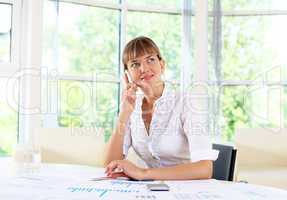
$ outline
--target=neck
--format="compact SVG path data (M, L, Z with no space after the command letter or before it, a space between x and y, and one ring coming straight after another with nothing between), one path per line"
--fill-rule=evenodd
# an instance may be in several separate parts
M165 86L163 81L158 81L160 82L155 83L152 88L152 93L148 94L145 94L145 97L148 103L152 103L153 104L157 99L161 97L164 89L164 85Z

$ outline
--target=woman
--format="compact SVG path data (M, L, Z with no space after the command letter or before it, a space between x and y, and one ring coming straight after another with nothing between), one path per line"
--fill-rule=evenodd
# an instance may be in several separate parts
M126 87L123 93L121 107L116 127L114 132L107 146L107 153L105 159L105 163L107 176L114 177L115 173L119 170L125 175L131 178L139 180L152 179L159 180L209 179L212 175L212 161L217 159L218 152L211 149L211 144L208 137L205 133L201 133L192 121L192 110L190 104L190 99L188 94L181 94L171 88L169 84L166 83L161 79L165 69L165 63L157 46L152 40L146 37L137 37L129 42L124 49L122 61L126 72L124 76ZM139 167L127 160L125 158L130 147L132 147L138 155L146 164L148 168L143 168ZM139 89L143 92L140 94L136 93Z

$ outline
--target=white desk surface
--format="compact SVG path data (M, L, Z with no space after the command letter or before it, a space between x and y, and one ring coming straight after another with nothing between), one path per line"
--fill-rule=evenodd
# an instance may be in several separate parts
M167 200L200 200L204 199L213 200L227 199L250 200L287 200L287 191L279 189L249 184L211 180L181 181L165 181L170 187L170 192L151 192L147 190L146 185L149 182L132 181L116 180L90 181L91 178L102 176L104 169L78 165L52 164L43 164L37 173L31 174L17 174L13 166L11 159L6 159L0 158L0 200L7 200L81 200L112 199L141 200L145 199L152 200L160 199Z

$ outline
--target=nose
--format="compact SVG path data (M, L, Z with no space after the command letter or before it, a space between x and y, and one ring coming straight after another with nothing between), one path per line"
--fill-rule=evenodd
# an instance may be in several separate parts
M149 69L149 67L147 63L143 61L141 64L140 69L141 73L144 73L148 71Z

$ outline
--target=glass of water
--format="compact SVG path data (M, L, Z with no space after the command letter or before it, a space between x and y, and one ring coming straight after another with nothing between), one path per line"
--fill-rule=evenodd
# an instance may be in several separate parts
M40 147L35 145L27 144L16 144L14 148L14 152L13 156L16 169L16 173L19 175L30 175L34 174L38 172L41 166L41 154Z

